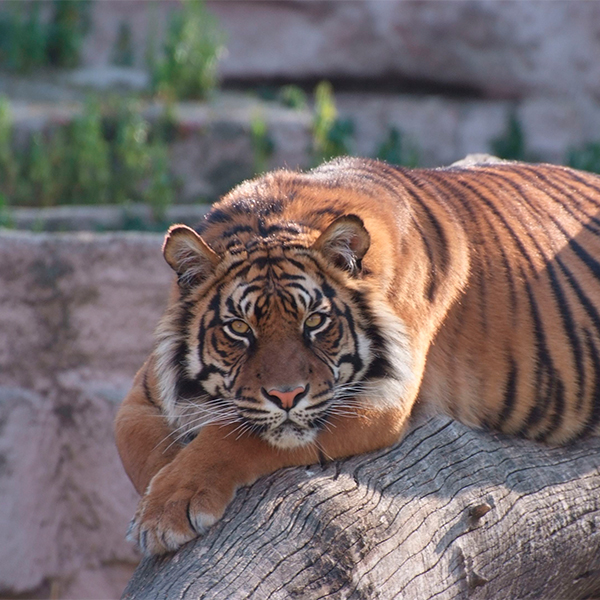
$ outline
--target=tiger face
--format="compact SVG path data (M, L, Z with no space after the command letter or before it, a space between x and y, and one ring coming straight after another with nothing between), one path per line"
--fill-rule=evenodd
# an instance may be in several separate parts
M219 256L193 230L179 225L169 232L163 252L180 279L180 298L167 313L158 329L157 368L164 411L178 436L188 440L209 422L238 423L238 432L258 435L275 447L288 449L315 442L318 432L339 415L348 415L362 402L384 402L383 398L398 400L410 378L410 352L401 319L383 311L359 277L360 263L369 246L369 235L358 217L339 218L313 244L303 240L256 239Z

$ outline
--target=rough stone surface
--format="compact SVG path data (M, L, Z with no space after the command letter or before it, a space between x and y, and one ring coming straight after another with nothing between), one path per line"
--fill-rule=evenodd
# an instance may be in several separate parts
M548 2L494 2L457 0L452 2L417 2L409 0L334 2L313 1L245 2L235 1L207 3L226 31L228 51L220 66L224 79L296 81L312 82L331 78L338 85L336 97L340 115L354 120L356 135L350 146L356 154L373 156L393 126L403 132L407 142L417 147L421 166L437 166L454 161L469 153L490 151L490 141L504 133L509 113L515 112L523 127L528 159L563 163L569 149L600 139L600 66L594 58L600 54L600 3L579 0ZM181 182L180 200L213 199L257 170L250 134L252 120L265 119L275 150L268 168L310 166L311 111L295 111L239 94L219 93L207 104L183 103L174 110L184 136L171 146L172 169ZM39 73L33 80L0 75L0 91L12 98L14 117L19 130L26 132L65 122L78 112L87 92L76 85L122 83L129 77L130 83L143 87L144 53L150 38L159 46L169 11L178 9L179 2L150 3L125 0L93 4L94 26L84 42L84 68L69 74ZM108 63L120 23L130 24L137 65L132 69L117 69ZM146 114L158 116L162 108L149 106Z
M226 35L227 53L219 65L224 80L259 80L314 81L328 78L368 93L348 101L349 113L360 113L358 146L363 154L370 153L385 114L390 122L399 122L422 146L425 165L448 163L470 152L490 151L485 145L493 131L500 131L506 120L507 107L496 103L476 103L477 99L512 101L522 121L531 156L554 162L563 161L567 148L600 138L600 42L600 3L577 0L514 2L492 2L481 0L458 0L451 2L424 2L412 0L358 0L347 2L284 0L279 2L234 0L230 1L211 0L207 5L218 17ZM138 66L142 66L149 27L161 34L169 12L178 6L171 1L149 4L126 0L96 5L94 17L95 28L86 43L85 60L88 65L107 64L119 22L127 22L131 25ZM389 86L396 94L389 105L384 97L377 110L368 94L371 84ZM367 120L374 111L378 114L374 124ZM423 97L423 92L434 93L438 98ZM452 101L457 95L467 102Z
M167 208L163 219L158 222L150 206L139 203L122 206L62 206L50 208L21 208L11 209L8 213L12 228L23 230L52 232L83 231L99 232L131 229L131 223L137 223L148 230L155 231L159 225L175 223L182 223L192 226L199 222L211 206L207 204L186 205L173 205Z
M357 0L350 2L283 0L278 2L237 0L231 1L212 0L207 4L219 18L227 37L227 54L220 69L225 77L244 78L284 77L288 78L387 77L465 87L490 95L504 97L545 94L598 94L600 90L600 65L596 59L600 52L600 3L582 0L513 2L492 2L480 0L456 0L452 2L423 2L416 0ZM95 4L94 11L94 29L86 42L85 62L94 65L109 63L120 22L130 23L137 63L142 65L150 28L160 33L167 19L167 12L178 5L174 2L142 3L133 0Z
M161 236L145 234L96 235L86 234L30 234L1 232L0 241L0 445L0 597L10 597L31 589L55 598L118 598L139 558L124 536L138 499L121 466L114 443L112 427L115 411L152 346L152 332L167 300L170 271L160 254Z

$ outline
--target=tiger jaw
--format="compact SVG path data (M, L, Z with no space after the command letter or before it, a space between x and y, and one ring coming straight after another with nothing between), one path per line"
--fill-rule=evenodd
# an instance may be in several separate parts
M327 408L318 410L318 414L310 414L311 408L309 399L304 398L299 405L288 412L277 407L263 406L262 410L269 416L258 421L250 418L246 415L243 416L257 426L259 436L273 446L284 449L296 448L314 442L321 427L317 423L323 423L326 419L328 412Z
M274 428L261 433L261 437L271 445L283 449L291 449L306 445L315 441L318 430L314 427L309 429L298 425L287 419L280 425Z

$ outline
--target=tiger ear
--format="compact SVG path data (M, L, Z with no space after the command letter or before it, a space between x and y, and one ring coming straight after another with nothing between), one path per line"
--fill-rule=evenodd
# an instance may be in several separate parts
M194 230L184 225L174 225L168 230L163 246L163 254L167 262L177 274L179 283L183 287L190 287L198 284L205 280L214 270L221 259Z
M348 271L355 276L361 270L361 262L370 245L370 236L361 219L355 215L351 214L340 217L333 221L313 244L312 248L320 252L327 259L337 266Z

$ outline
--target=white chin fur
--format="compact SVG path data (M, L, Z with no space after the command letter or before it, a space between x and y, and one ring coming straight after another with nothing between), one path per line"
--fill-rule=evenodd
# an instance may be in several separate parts
M317 434L316 429L304 429L300 430L286 426L262 433L262 438L270 444L275 447L283 449L291 449L300 447L314 442Z

